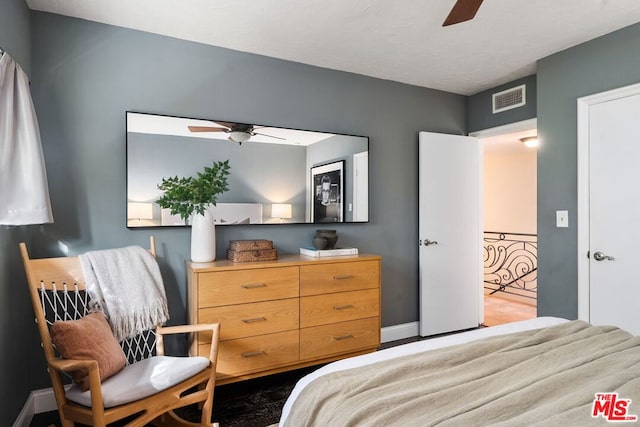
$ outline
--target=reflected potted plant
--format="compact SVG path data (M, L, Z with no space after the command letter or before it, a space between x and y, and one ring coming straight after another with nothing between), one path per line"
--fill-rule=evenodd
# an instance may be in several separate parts
M187 177L176 177L163 178L158 187L164 193L156 202L161 208L170 209L171 215L179 215L184 221L191 219L191 259L195 262L209 262L215 260L215 226L214 219L209 209L211 205L216 206L218 196L228 190L228 184L227 179L230 173L229 159L224 161L214 161L211 167L207 166L195 176Z

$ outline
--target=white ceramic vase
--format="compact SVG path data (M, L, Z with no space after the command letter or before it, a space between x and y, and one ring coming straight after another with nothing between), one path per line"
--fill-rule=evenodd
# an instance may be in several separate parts
M215 225L213 216L209 210L205 210L203 215L195 213L192 218L191 231L191 260L194 262L209 262L215 260L216 256Z

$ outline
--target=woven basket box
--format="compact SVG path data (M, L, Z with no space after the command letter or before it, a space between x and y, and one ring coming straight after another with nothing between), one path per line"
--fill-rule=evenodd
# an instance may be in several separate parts
M273 242L270 240L231 240L229 244L229 249L237 251L256 250L269 249L273 249Z
M236 250L229 248L227 251L227 259L233 262L241 263L246 262L264 261L277 260L277 253L276 249L263 249L241 250Z

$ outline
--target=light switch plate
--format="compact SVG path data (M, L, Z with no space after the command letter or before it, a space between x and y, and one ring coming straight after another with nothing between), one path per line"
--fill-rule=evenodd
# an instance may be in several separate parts
M556 227L568 227L568 211L564 210L562 211L556 211Z

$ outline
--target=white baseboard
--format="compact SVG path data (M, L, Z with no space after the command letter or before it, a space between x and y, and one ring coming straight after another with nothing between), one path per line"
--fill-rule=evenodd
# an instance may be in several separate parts
M398 340L408 338L415 337L419 335L419 322L415 321L417 322L413 322L387 327L383 327L381 330L381 342L384 343Z
M57 409L57 405L55 400L55 396L52 388L47 388L45 389L36 390L31 393L34 398L34 414L58 410ZM65 390L71 387L70 385L65 386Z
M28 397L26 402L23 407L13 424L13 427L28 427L30 424L33 417L35 413L33 392L31 392Z
M55 399L54 393L52 388L46 388L32 391L29 396L23 408L14 423L12 427L28 427L34 415L40 413L53 411L57 410L57 405ZM70 384L64 387L69 388Z

